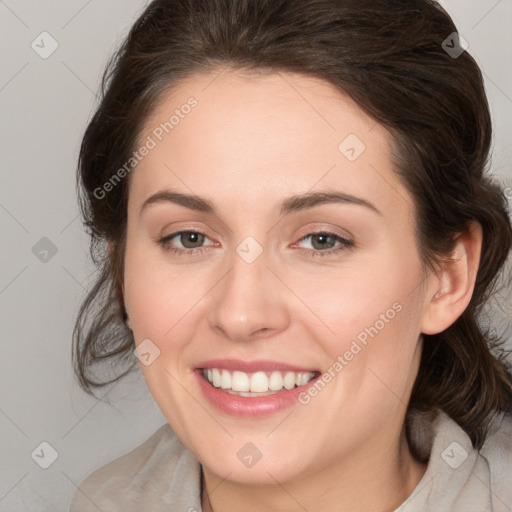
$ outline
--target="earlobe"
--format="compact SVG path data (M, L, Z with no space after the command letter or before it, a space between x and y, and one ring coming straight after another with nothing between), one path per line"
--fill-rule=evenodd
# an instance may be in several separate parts
M426 298L426 307L422 318L421 333L426 334L436 334L442 332L455 322L464 311L470 302L474 289L477 273L479 267L482 244L482 227L478 222L472 221L465 232L458 235L457 241L449 260L440 263L440 271L434 284L436 293L429 292Z

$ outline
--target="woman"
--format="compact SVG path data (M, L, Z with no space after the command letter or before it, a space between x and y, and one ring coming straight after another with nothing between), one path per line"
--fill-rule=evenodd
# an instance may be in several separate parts
M115 379L139 365L151 392L168 422L143 444L88 476L76 493L71 510L199 510L446 511L511 510L512 378L499 349L499 340L479 324L478 317L512 247L512 229L503 192L485 173L491 138L491 122L480 71L444 9L429 0L295 0L155 0L141 14L104 76L102 100L86 131L81 148L79 171L82 210L102 272L82 307L75 330L75 364L81 384L88 391L105 384L92 371L98 362L125 362Z

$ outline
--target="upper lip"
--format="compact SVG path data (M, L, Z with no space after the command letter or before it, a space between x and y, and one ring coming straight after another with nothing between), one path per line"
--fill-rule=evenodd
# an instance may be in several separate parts
M240 371L246 373L254 373L260 371L278 371L309 372L315 372L316 370L310 368L306 368L288 364L283 362L266 360L258 360L248 361L236 359L213 359L198 364L197 369L219 368L231 371Z

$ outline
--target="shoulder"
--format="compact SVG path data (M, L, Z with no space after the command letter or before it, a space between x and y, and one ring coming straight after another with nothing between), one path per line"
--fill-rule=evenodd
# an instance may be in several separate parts
M428 465L423 477L411 495L395 512L423 511L450 512L487 511L500 512L510 512L512 503L512 416L501 414L493 419L484 444L480 450L474 449L467 433L451 418L440 410L411 415L410 427L412 444L419 456L428 458Z
M498 511L505 510L509 511L512 504L512 415L502 413L495 418L490 428L485 442L480 451L480 455L485 458L489 467L491 488L493 496L494 508L492 509Z
M144 442L129 452L97 469L84 479L78 488L71 503L70 512L85 512L102 510L130 512L137 510L160 510L165 506L174 505L173 510L187 510L199 505L200 481L200 465L193 455L186 449L174 433L169 425L165 424Z

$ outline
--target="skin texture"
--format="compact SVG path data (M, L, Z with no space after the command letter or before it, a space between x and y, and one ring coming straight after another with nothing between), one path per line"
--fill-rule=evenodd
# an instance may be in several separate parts
M204 510L318 510L331 511L393 510L408 497L427 468L412 458L403 429L406 407L420 361L422 333L441 332L459 316L470 300L482 241L478 224L460 238L456 248L457 262L427 277L423 272L415 238L413 200L392 169L389 133L332 86L315 78L289 73L251 73L220 69L188 78L164 96L141 130L141 142L192 95L199 102L143 159L131 174L123 292L136 344L148 337L161 353L149 366L140 365L149 389L175 432L202 464L206 489L203 502ZM395 304L401 309L307 405L297 404L264 418L241 418L218 411L202 396L194 370L201 361L216 358L273 360L326 372L365 328L372 326ZM325 204L280 216L280 203L289 196L317 191L339 191L371 202L380 213L361 205L347 203ZM140 213L141 205L149 196L164 189L201 196L215 205L216 214L195 211L171 202L153 204ZM174 254L157 242L163 237L185 229L204 232L203 252ZM338 241L318 250L318 239L304 236L325 229L354 243L334 253ZM337 147L351 133L364 143L366 149L352 162ZM249 264L235 250L250 235L264 251ZM249 442L255 444L262 458L248 469L236 455ZM178 235L168 245L184 249Z

